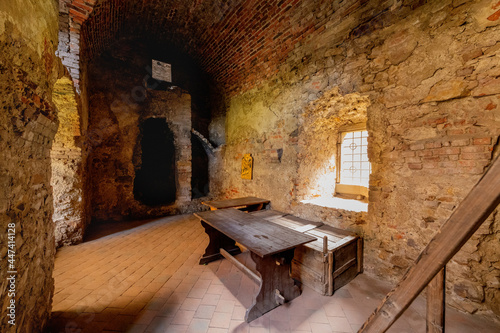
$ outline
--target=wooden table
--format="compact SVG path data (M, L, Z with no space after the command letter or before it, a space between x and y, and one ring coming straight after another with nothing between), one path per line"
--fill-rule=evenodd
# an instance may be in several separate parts
M262 209L264 205L269 204L270 200L255 197L246 197L216 201L212 201L202 202L202 204L209 206L211 210L223 209L230 208L245 209L249 211L254 211Z
M300 290L290 275L291 262L293 258L295 247L316 240L316 238L270 222L257 217L235 209L224 209L197 213L193 214L198 217L210 239L204 255L200 260L200 265L224 257L228 259L252 279L260 285L259 291L254 297L253 304L246 311L245 319L248 323L287 301L291 300L300 295ZM240 249L236 245L236 241L251 252L251 258L255 262L257 272L252 271L230 255L239 253Z

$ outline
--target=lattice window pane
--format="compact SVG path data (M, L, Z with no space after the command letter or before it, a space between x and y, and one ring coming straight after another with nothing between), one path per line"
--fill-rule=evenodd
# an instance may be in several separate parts
M371 165L368 159L367 151L368 141L367 142L368 135L368 131L357 131L346 133L341 145L340 183L350 185L359 185L368 187L369 183L369 176L371 172Z

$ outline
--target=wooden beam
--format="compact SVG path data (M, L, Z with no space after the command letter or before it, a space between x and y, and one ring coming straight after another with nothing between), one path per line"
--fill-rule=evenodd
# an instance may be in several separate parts
M444 268L447 262L455 255L500 203L500 161L498 156L484 175L455 210L416 260L414 264L407 272L398 286L387 295L382 303L368 319L357 333L383 333L395 322L439 271Z
M253 281L257 284L260 285L262 281L261 277L255 272L243 264L222 248L219 250L223 257L227 259Z
M429 284L427 288L427 307L426 330L427 333L445 333L445 273L446 267L444 267L434 278Z

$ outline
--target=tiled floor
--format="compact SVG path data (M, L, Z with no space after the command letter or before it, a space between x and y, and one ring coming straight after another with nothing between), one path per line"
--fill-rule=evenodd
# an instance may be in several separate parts
M124 230L123 224L107 225L91 232L91 239L77 246L63 248L58 251L55 264L55 292L52 318L49 332L213 332L356 332L368 316L376 307L390 288L382 282L361 274L330 297L321 296L305 286L301 296L248 324L243 320L246 307L250 306L256 285L225 259L201 266L197 263L209 240L198 220L191 215L185 215L158 219L148 222L126 223L128 230ZM447 317L447 332L500 333L500 325L476 316L464 315L448 308ZM425 300L419 298L393 326L388 332L425 332ZM250 260L248 254L244 253L237 256L244 261Z

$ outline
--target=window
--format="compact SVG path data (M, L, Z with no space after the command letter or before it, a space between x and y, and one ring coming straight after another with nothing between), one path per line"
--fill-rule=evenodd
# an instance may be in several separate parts
M368 133L364 124L357 124L341 129L339 135L337 157L337 179L335 191L335 195L342 195L359 199L364 199L368 196L369 178L371 171L371 165L368 159Z

